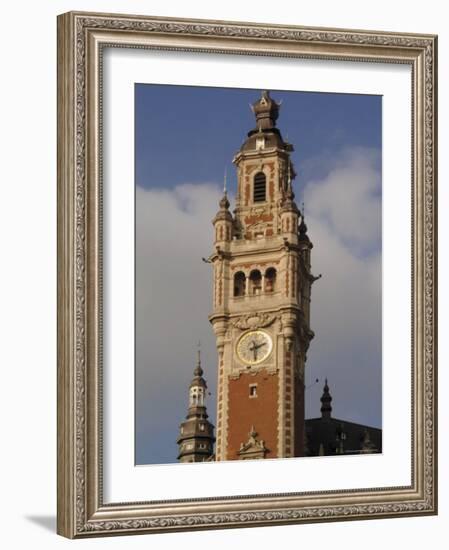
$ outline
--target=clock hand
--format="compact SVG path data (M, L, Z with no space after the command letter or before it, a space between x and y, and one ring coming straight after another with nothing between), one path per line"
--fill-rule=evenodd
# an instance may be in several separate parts
M252 341L252 349L255 349L253 348L257 349L261 346L259 345L258 345L256 341Z
M253 340L249 349L249 350L253 352L255 362L257 359L257 345L255 341Z

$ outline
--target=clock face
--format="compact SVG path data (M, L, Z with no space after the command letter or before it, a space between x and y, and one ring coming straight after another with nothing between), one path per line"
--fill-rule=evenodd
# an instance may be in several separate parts
M240 361L248 365L254 365L263 362L271 353L273 346L273 342L269 334L261 330L253 330L242 335L238 341L236 347L237 355Z

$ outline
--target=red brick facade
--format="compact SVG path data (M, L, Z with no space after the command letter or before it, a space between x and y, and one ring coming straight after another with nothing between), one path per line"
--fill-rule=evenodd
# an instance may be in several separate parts
M294 415L295 422L294 429L294 452L293 456L297 457L300 456L304 456L304 430L305 422L304 424L305 417L304 394L304 385L302 380L296 378L295 381Z
M269 451L265 458L276 458L278 454L278 414L279 378L277 374L270 374L264 369L254 374L243 374L237 379L229 379L228 408L228 433L226 459L231 460L239 459L238 453L241 444L247 442L250 431L253 425L260 438L264 440L265 446ZM250 397L250 386L256 384L256 397Z

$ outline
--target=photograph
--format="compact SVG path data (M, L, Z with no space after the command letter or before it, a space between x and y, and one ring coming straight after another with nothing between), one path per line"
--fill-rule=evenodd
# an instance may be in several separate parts
M68 12L58 16L58 392L57 531L68 538L435 515L437 511L437 374L436 261L437 35L405 31L377 31L267 23L105 13Z
M267 459L382 453L382 95L166 85L135 83L135 465Z

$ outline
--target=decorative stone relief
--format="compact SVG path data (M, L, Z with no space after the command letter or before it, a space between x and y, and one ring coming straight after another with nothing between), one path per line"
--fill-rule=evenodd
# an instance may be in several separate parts
M231 324L236 328L241 330L245 330L263 328L269 326L279 317L273 314L263 313L253 313L255 314L250 314L239 317L235 320L231 320Z

